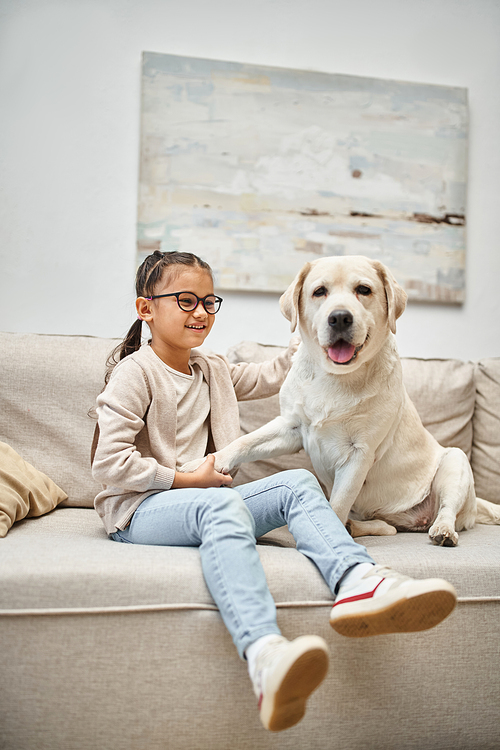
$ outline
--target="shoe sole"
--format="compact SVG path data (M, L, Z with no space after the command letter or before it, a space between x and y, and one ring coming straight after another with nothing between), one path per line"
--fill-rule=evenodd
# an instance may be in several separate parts
M323 681L328 671L328 653L326 649L326 645L322 639L309 636L303 639L299 638L293 642L295 649L291 649L289 658L283 661L282 668L276 671L266 685L266 693L262 702L260 712L261 720L265 728L273 732L279 732L287 729L297 724L303 717L305 713L307 700L311 694Z
M433 628L445 619L453 610L456 604L456 593L454 587L445 581L434 582L430 581L417 582L403 599L396 591L390 602L390 592L379 600L375 599L340 605L338 614L334 609L330 618L330 624L335 631L343 636L356 638L396 633L418 632Z

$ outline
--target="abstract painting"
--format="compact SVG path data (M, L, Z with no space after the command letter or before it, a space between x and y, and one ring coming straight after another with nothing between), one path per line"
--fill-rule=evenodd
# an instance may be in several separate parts
M467 89L271 67L144 52L142 72L141 139L138 227L138 261L154 249L192 251L207 260L215 271L217 289L282 293L305 262L326 256L359 254L378 259L389 266L412 300L460 303L465 299L465 244L468 116Z

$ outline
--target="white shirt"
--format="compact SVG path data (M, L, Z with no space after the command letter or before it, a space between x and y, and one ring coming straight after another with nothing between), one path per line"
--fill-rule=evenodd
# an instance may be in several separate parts
M164 364L164 366L172 375L177 397L177 423L176 446L176 469L191 460L202 457L206 454L208 440L210 403L209 387L198 364L190 365L191 374L189 375L179 372Z

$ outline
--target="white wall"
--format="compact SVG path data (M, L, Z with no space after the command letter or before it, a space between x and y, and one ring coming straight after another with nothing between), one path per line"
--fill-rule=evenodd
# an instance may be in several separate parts
M0 324L2 330L123 336L133 319L133 278L135 270L135 232L139 145L140 65L142 50L464 87L469 88L470 116L467 279L467 301L461 308L411 304L398 324L399 351L406 356L475 358L500 355L500 83L500 4L494 0L234 0L3 0L0 10ZM255 339L269 343L286 343L289 324L280 316L276 295L225 293L224 308L207 343L220 352L242 339Z

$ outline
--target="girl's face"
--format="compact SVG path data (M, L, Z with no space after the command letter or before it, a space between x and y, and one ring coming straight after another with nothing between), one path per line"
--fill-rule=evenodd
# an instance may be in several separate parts
M164 361L177 369L179 360L189 358L191 348L201 346L212 329L215 316L206 312L201 301L194 310L187 312L179 308L177 297L166 297L159 299L147 300L141 297L135 302L139 316L148 323L152 336L152 348ZM154 292L155 296L175 292L190 292L201 298L214 294L213 282L210 274L205 269L191 268L177 271L173 277L167 273Z

